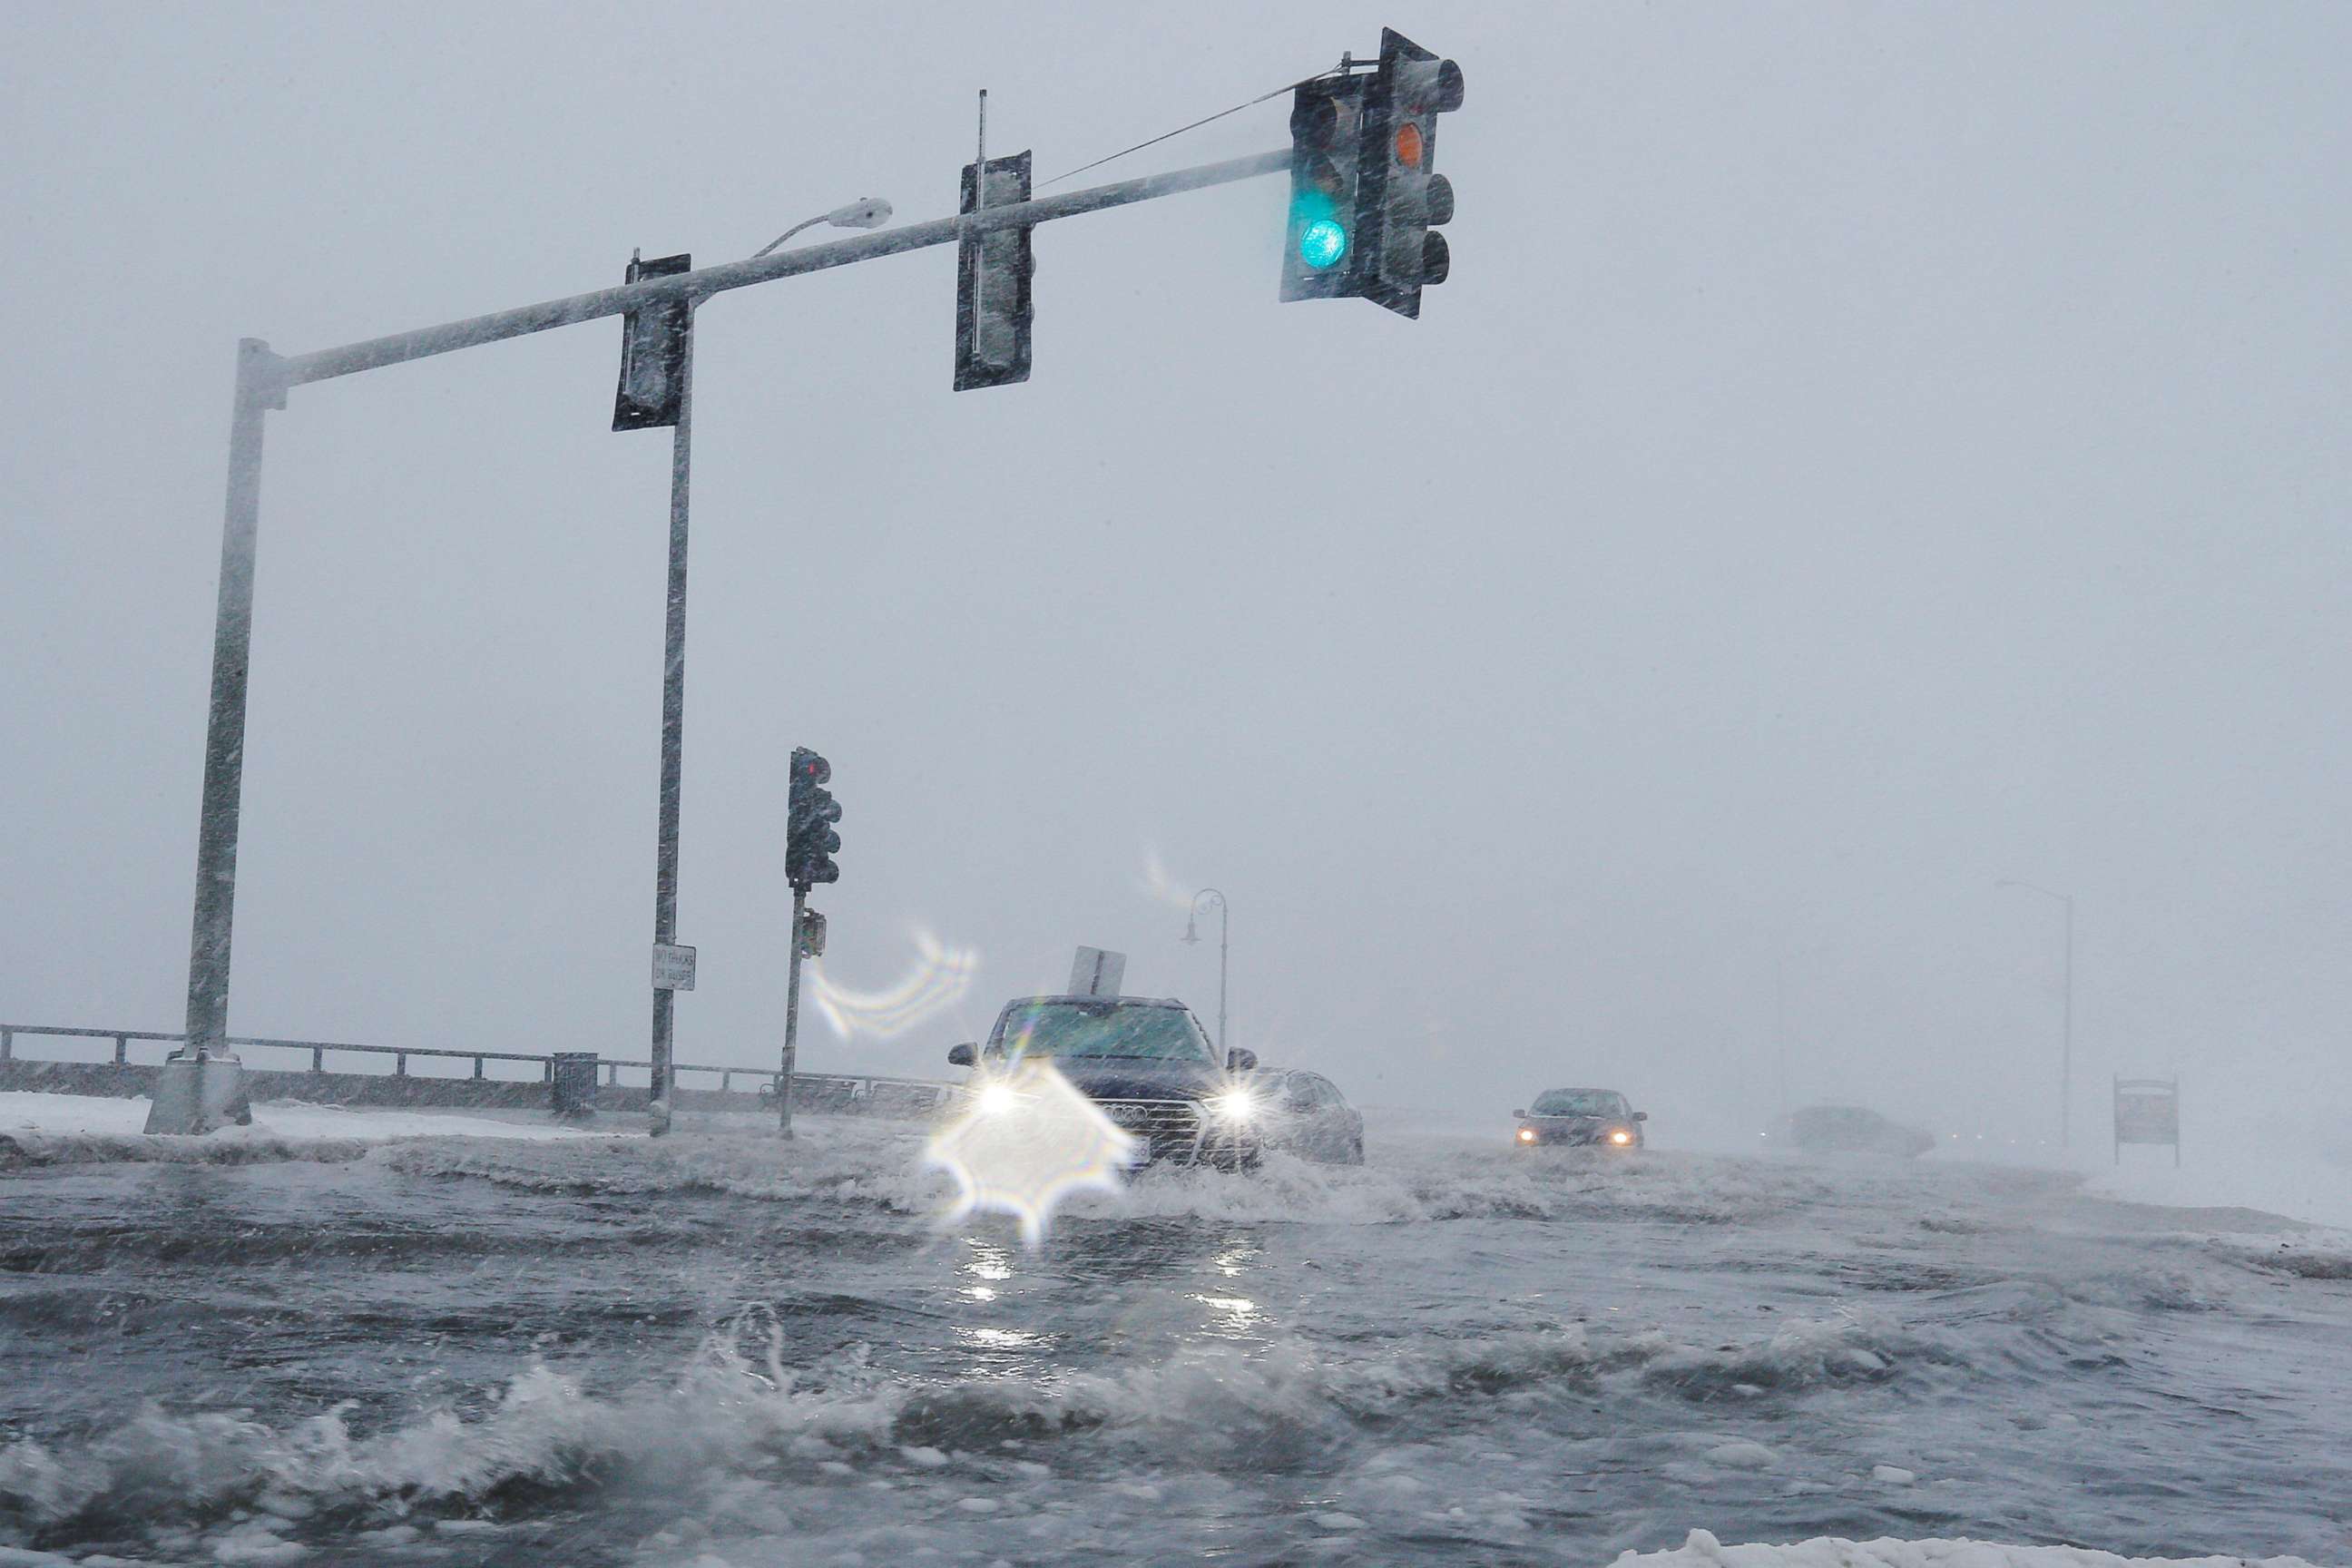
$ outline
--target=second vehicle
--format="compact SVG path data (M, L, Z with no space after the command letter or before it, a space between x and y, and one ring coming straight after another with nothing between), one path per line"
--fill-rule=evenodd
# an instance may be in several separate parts
M1559 1089L1541 1093L1532 1107L1513 1111L1519 1123L1515 1135L1515 1144L1521 1149L1543 1145L1575 1145L1637 1149L1644 1145L1643 1124L1649 1119L1646 1112L1634 1110L1619 1091L1594 1089Z

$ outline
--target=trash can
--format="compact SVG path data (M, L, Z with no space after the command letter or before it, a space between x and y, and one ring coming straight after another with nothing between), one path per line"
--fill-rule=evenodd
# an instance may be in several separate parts
M593 1116L596 1109L599 1056L593 1052L558 1052L551 1057L551 1078L552 1110L558 1118L577 1119Z

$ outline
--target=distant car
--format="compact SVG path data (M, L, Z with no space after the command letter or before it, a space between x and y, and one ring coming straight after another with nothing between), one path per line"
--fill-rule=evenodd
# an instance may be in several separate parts
M1179 1001L1121 996L1041 995L1014 999L1003 1008L986 1042L951 1047L949 1063L974 1069L969 1087L978 1089L1012 1062L1049 1057L1059 1074L1138 1141L1139 1163L1202 1163L1228 1169L1253 1169L1259 1163L1265 1140L1264 1096L1244 1076L1257 1065L1254 1052L1230 1051L1222 1062L1192 1013Z
M1363 1163L1363 1120L1329 1079L1306 1070L1270 1070L1255 1076L1251 1084L1265 1103L1265 1146L1324 1163L1360 1164Z
M1513 1111L1519 1123L1515 1135L1515 1145L1523 1149L1546 1145L1574 1145L1637 1150L1644 1145L1643 1124L1648 1120L1648 1112L1633 1110L1622 1092L1591 1089L1562 1089L1545 1091L1531 1108Z
M1868 1108L1851 1105L1818 1105L1798 1110L1780 1125L1780 1137L1806 1152L1860 1152L1916 1158L1937 1146L1933 1134L1901 1123Z

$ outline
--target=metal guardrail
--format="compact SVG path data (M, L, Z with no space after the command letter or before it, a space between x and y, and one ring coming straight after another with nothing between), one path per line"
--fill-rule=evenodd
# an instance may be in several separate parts
M409 1058L471 1060L475 1080L486 1079L485 1063L495 1060L535 1063L541 1067L541 1081L553 1081L551 1054L415 1047L399 1047L264 1037L230 1037L224 1043L233 1047L310 1051L311 1073L324 1073L327 1052L394 1058L393 1076L407 1077ZM0 1023L0 1064L14 1059L16 1037L110 1039L114 1042L113 1063L128 1066L130 1042L185 1043L186 1034L71 1026ZM718 1076L719 1093L731 1092L734 1077L764 1081L772 1089L780 1069L675 1063L672 1071L680 1078L688 1073ZM796 1077L853 1085L897 1085L946 1091L953 1087L937 1080L868 1074L833 1075L800 1073ZM625 1068L651 1071L650 1060L611 1059L601 1061L607 1085L618 1085L618 1070Z

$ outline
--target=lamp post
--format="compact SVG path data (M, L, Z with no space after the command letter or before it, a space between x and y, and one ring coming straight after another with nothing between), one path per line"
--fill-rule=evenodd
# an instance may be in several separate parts
M2061 1149L2071 1145L2071 1092L2072 1019L2074 1001L2074 897L2020 879L2000 879L1995 886L2030 890L2058 901L2064 908L2064 970L2062 1037L2061 1094Z
M689 324L681 362L681 390L673 433L673 449L654 933L657 949L676 943L679 853L692 394L691 300L687 308ZM650 1135L667 1136L672 1125L673 1052L675 992L657 978L653 993L648 1110ZM766 257L795 234L819 224L871 229L888 219L891 205L877 198L863 198L794 226L754 256Z
M1203 889L1194 896L1188 910L1187 930L1180 941L1189 944L1197 944L1200 940L1194 919L1203 907L1203 900L1214 900L1213 908L1221 914L1218 1026L1218 1047L1221 1055L1231 1051L1227 1018L1227 988L1229 945L1229 905L1222 891L1215 889Z
M803 230L819 225L852 228L873 228L887 221L894 210L890 203L884 199L866 197L794 225L754 254L752 260L767 256Z

